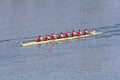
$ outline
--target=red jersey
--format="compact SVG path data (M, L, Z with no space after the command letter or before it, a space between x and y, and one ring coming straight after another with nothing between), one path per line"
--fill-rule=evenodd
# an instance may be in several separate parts
M46 41L50 39L49 36L46 36L45 39Z
M37 39L37 43L38 42L42 41L42 37L38 37Z
M77 32L78 36L81 36L82 32L81 34L81 31L79 31Z
M85 29L83 34L85 35L88 34L88 31L86 30Z
M63 38L63 34L59 34L58 39L59 39Z
M65 35L66 38L70 36L71 35L67 32Z
M56 37L55 34L52 34L51 38L53 41Z
M76 36L76 34L73 30L72 35L72 37Z

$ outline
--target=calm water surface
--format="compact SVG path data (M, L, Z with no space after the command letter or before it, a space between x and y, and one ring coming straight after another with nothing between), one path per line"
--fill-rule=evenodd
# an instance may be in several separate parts
M120 0L49 0L0 0L0 64L0 80L119 80L120 78L120 40ZM36 36L40 35L44 36L53 32L57 34L60 32L64 32L69 31L70 33L73 29L77 31L79 29L83 30L85 28L90 29L93 27L95 27L97 31L103 32L105 34L94 36L96 37L92 37L85 39L77 40L73 41L47 45L39 45L25 48L21 48L20 43L26 41L36 39Z

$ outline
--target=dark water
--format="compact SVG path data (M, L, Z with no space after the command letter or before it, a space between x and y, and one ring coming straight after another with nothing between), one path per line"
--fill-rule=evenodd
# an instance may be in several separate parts
M120 41L120 13L119 15L120 9L120 0L0 0L0 80L119 80L120 78ZM41 45L30 47L25 48L21 48L20 42L28 41L33 39L40 34L44 36L53 32L57 34L60 32L63 32L81 29L82 30L86 27L89 31L94 26L96 30L104 33L104 34L89 38L68 42L61 43L59 44Z

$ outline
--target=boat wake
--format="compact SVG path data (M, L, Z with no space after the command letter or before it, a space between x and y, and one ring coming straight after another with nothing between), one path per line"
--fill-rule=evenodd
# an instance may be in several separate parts
M5 39L0 40L0 42L6 42L10 41L21 40L26 39L24 40L28 39L32 39L38 37L36 36L32 37L27 37L17 38Z
M98 28L96 28L96 31L103 32L105 34L100 35L99 38L106 38L114 36L119 36L120 34L120 24L115 24L117 25L110 26L106 26ZM29 37L24 37L16 38L2 39L0 41L1 42L16 41L23 40L31 40L29 41L34 40L38 37L36 36L31 36Z
M97 30L101 31L105 34L100 35L99 39L100 38L108 38L114 36L120 36L120 24L115 24L117 25L109 26L108 26L97 28Z

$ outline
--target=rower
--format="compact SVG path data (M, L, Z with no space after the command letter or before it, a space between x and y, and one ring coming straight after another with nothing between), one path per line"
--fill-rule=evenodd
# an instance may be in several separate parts
M70 36L69 32L66 32L65 36L66 38L70 37Z
M56 35L53 33L52 32L51 38L52 40L56 39Z
M37 41L38 42L42 41L44 39L40 36L38 36Z
M85 35L89 33L87 29L84 29L83 35Z
M48 34L45 38L46 41L50 39L49 35Z
M76 36L76 33L73 29L72 36L72 37Z
M95 33L95 28L93 26L91 33L92 34L94 35Z
M80 29L79 29L77 33L78 36L81 36L82 33Z
M62 32L61 32L58 37L58 39L64 38L63 37L63 36Z

